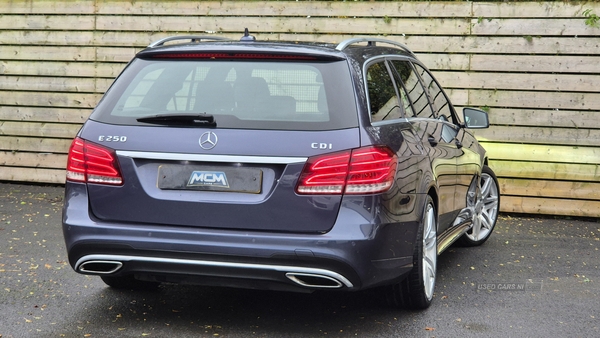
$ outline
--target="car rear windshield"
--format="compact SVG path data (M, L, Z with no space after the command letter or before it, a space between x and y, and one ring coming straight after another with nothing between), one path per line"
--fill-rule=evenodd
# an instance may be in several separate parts
M355 98L348 66L345 61L215 60L155 60L135 59L117 79L90 118L101 122L126 125L158 125L137 121L146 117L195 114L208 114L213 116L218 128L297 130L329 130L350 128L358 125Z

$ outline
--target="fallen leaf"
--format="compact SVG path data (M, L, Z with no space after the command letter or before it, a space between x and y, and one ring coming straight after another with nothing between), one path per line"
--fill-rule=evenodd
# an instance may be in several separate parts
M426 327L425 330L428 331L435 331L435 328L430 327Z

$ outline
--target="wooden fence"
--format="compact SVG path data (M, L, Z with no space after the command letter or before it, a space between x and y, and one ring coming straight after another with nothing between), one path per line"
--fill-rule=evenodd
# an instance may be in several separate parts
M353 36L381 36L408 44L434 72L457 106L479 106L490 112L492 128L476 133L489 152L492 167L498 174L503 195L501 211L600 217L600 53L599 2L432 2L358 1L198 1L2 0L0 4L0 180L63 183L66 155L71 140L113 79L137 51L157 39L176 34L213 34L239 39L245 26L260 40L328 41L337 42Z

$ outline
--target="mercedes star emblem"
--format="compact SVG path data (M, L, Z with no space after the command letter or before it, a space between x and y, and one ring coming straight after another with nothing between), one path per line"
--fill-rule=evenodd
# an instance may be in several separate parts
M199 140L199 144L202 149L209 150L215 147L218 141L218 139L217 135L213 132L208 131L210 132L206 132L201 135Z

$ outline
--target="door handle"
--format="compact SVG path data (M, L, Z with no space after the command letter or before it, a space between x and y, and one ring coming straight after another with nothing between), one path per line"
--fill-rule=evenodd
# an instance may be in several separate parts
M438 142L432 135L429 135L428 138L428 142L429 142L431 146L437 146Z

